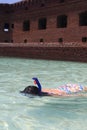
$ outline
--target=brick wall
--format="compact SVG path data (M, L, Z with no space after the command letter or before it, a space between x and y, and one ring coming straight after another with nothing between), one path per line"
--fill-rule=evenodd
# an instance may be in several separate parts
M18 57L27 58L41 59L56 60L72 61L74 61L87 62L87 47L48 47L42 46L44 47L40 46L0 46L0 56Z
M79 26L79 13L87 11L87 0L65 0L65 2L63 3L61 3L57 0L46 0L46 3L44 3L44 6L41 6L42 2L38 0L38 2L27 0L29 1L24 1L20 2L10 5L0 5L0 9L2 10L0 13L1 25L0 36L0 42L3 42L7 40L9 42L13 41L15 43L23 43L26 39L28 43L29 42L39 42L41 38L42 40L43 38L44 42L58 42L58 41L61 37L63 40L63 42L80 42L82 41L82 37L87 37L87 26ZM60 15L67 15L68 20L67 21L67 27L65 28L57 28L57 16L59 16ZM45 18L43 17L47 18L47 28L43 30L38 30L38 19L41 18ZM23 31L23 22L26 20L30 20L30 30L28 31ZM6 21L7 22L10 24L10 31L6 33L7 32L3 32L3 25ZM14 29L11 28L11 24L14 24Z
M86 11L87 3L87 1L82 1L82 0L78 2L78 0L72 1L71 2L67 1L66 3L60 4L55 0L53 4L53 1L52 3L48 2L46 7L41 8L36 6L32 7L32 11L30 7L30 11L22 9L21 12L21 14L19 14L20 10L16 11L15 16L16 16L14 21L15 23L15 28L13 32L13 36L14 42L16 42L23 43L26 38L27 40L27 42L39 42L41 38L42 39L46 42L58 42L58 39L61 38L62 38L64 42L80 42L82 41L82 37L87 37L87 26L83 27L80 27L79 24L79 13L82 12ZM68 23L66 28L58 28L56 27L57 23L57 17L58 15L62 15L64 14L68 16ZM38 19L45 17L47 18L47 28L44 30L38 30ZM31 24L30 27L30 31L24 32L23 32L22 28L24 19L25 20L26 20L29 19ZM16 21L19 20L18 22Z

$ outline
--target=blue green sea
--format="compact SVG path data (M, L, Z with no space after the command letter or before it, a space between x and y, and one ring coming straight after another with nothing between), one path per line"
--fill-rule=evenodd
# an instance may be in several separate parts
M69 83L76 83L81 84L86 87L87 83L87 63L83 63L59 61L45 60L26 59L14 58L0 57L0 130L87 130L87 98L86 96L76 97L78 96L68 97L53 97L25 96L19 93L19 91L24 89L25 87L29 85L33 85L33 82L32 77L38 77L43 88L56 88L62 85Z

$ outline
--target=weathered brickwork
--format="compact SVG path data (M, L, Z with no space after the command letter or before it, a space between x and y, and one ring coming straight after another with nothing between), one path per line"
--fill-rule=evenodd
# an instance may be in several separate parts
M7 42L20 43L29 42L27 43L34 42L49 42L47 43L54 42L65 42L63 43L76 42L86 42L87 44L87 0L25 0L27 1L22 1L17 3L11 4L0 4L0 42ZM83 14L80 19L80 14L82 13Z
M7 46L0 46L0 56L13 57L27 58L42 59L53 60L68 61L72 61L87 62L87 47L55 47L39 46L9 46L5 45Z

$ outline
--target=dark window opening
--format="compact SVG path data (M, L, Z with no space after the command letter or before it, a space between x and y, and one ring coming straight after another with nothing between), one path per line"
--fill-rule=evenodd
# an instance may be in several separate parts
M11 28L14 29L14 24L13 25L12 23Z
M41 18L43 19L39 19L38 26L39 29L46 29L46 26L47 22L46 18Z
M41 3L41 7L44 7L46 5L43 3Z
M60 3L64 3L66 1L64 0L59 0Z
M63 28L67 27L67 16L65 15L61 15L57 17L57 28Z
M7 40L3 41L6 43L9 43L9 41Z
M79 16L79 25L82 26L87 26L87 10L86 12L80 13Z
M58 41L58 42L62 43L63 42L63 38L59 38Z
M41 37L40 42L44 42L44 41Z
M23 5L26 5L26 2L28 1L24 1Z
M9 23L5 23L4 26L4 31L7 32L9 31Z
M24 43L27 43L27 39L26 40L25 38Z
M87 37L82 37L82 42L87 42Z
M23 24L23 31L27 31L30 30L30 22L28 21L24 21Z
M11 40L11 43L13 43L13 40Z
M28 10L28 7L25 7L25 10Z

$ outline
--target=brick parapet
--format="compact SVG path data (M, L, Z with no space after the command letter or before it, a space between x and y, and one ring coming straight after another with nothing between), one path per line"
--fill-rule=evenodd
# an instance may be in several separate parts
M0 56L16 57L27 58L40 59L55 60L71 61L87 62L87 47L75 46L77 47L73 46L74 47L66 46L67 47L63 46L51 46L51 47L44 45L45 46L41 45L40 46L32 45L34 46L25 45L21 44L19 47L19 44L15 44L15 46L11 44L12 45L7 45L3 44L2 46L0 43Z

